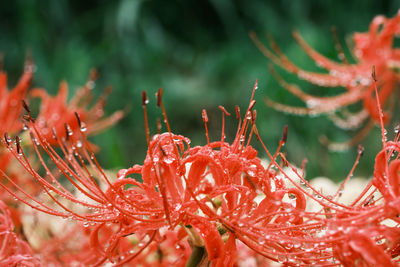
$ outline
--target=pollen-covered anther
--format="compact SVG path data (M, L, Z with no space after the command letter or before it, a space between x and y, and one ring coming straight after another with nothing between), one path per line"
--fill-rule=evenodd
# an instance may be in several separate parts
M55 127L52 127L51 130L53 135L53 139L56 140L58 140L57 135L57 133Z
M202 112L202 118L204 123L207 123L209 119L208 118L207 113L205 109L203 109Z
M241 117L240 113L240 109L238 105L236 105L235 108L236 115L236 119L239 120Z
M223 106L219 105L219 108L226 116L230 116L231 115Z
M98 71L97 70L93 68L94 69L91 69L87 83L86 82L86 87L91 90L92 89L93 89L95 85L95 81L96 81L99 75Z
M252 110L252 109L256 103L256 100L252 100L249 105L248 110Z
M66 139L68 142L70 135L71 137L73 133L70 126L66 123L64 124L65 132Z
M7 132L5 132L4 135L4 140L7 146L9 146L11 141L10 137L9 137Z

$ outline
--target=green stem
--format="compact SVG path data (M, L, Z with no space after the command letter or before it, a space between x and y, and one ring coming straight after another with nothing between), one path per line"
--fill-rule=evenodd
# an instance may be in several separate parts
M192 248L192 253L188 260L186 264L186 267L199 267L202 262L204 257L206 257L206 252L204 247L194 246Z

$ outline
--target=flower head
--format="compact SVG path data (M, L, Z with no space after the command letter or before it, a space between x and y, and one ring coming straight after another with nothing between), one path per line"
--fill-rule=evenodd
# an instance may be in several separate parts
M307 107L295 107L278 103L266 97L266 103L275 109L294 114L309 114L313 115L325 113L329 115L333 122L338 126L347 129L360 127L369 117L372 121L366 124L364 129L354 138L343 144L326 142L333 150L341 150L358 143L369 131L373 126L373 122L379 122L379 111L376 104L376 98L374 92L374 86L371 82L370 75L370 68L374 65L380 78L378 82L379 98L382 106L392 111L394 104L390 99L399 82L400 50L393 45L394 38L400 34L400 10L394 18L387 18L383 16L378 16L373 19L368 32L353 34L354 47L351 52L356 60L356 64L350 64L346 58L338 41L339 55L343 62L335 62L325 57L310 47L298 33L294 33L294 37L299 44L317 65L329 72L327 73L317 73L304 70L292 63L281 51L271 38L271 50L262 44L253 33L251 35L255 43L263 53L267 57L275 64L305 80L313 84L324 87L344 87L347 91L339 95L328 97L321 97L310 95L303 91L296 85L287 83L273 71L282 87L304 101ZM355 113L348 112L343 108L358 102L363 102L363 108ZM390 120L390 112L384 112L384 119L385 123Z
M13 232L14 228L14 225L12 221L10 212L4 202L0 200L0 262L1 266L40 266L40 262L38 258L36 258L33 251L30 247L28 243L22 240L17 234Z
M50 143L56 144L52 135L75 140L80 139L76 135L78 124L74 112L77 112L85 123L81 125L88 135L92 135L101 131L114 124L122 118L124 113L122 111L118 111L108 117L104 118L104 106L107 96L111 88L107 88L106 92L94 103L89 107L93 98L91 91L93 89L95 80L97 76L97 72L93 69L88 80L84 86L77 91L72 99L68 102L68 87L65 81L60 84L59 93L55 96L50 96L44 89L35 89L30 92L30 96L34 98L41 98L40 112L37 118L38 125L41 129L42 134L46 136Z

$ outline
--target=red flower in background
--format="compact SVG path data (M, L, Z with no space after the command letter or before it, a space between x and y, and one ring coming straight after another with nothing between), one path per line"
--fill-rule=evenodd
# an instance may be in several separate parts
M23 241L17 234L13 232L14 226L11 217L10 212L4 202L0 200L0 266L40 266L40 262L27 242Z
M34 89L30 92L30 96L34 98L41 98L40 112L37 118L38 125L41 129L42 134L53 144L57 144L52 137L55 134L58 138L65 137L75 140L80 139L74 134L77 130L78 125L75 117L74 112L78 112L85 123L82 127L86 130L87 135L92 135L100 132L119 121L124 115L123 111L118 111L108 117L104 117L104 107L106 98L110 91L109 87L102 96L94 103L92 103L93 99L91 92L94 86L95 79L97 78L97 72L93 70L86 84L75 93L72 99L68 102L68 87L65 81L61 83L58 94L53 97L47 94L46 90L40 89Z
M371 67L375 65L376 71L380 78L378 84L379 98L382 105L391 111L394 105L394 91L399 83L400 77L399 73L400 65L400 49L393 46L394 38L400 34L400 11L393 19L382 16L375 17L371 24L368 32L353 34L354 47L351 52L356 60L356 64L350 64L346 58L338 41L339 55L343 62L335 62L323 56L309 46L298 33L294 33L294 38L304 50L315 62L319 66L328 71L328 73L316 73L303 70L291 62L280 50L274 41L270 40L271 50L262 44L254 34L250 34L255 43L265 56L277 65L305 80L313 84L324 87L344 87L347 91L339 95L331 97L319 97L308 94L303 91L295 84L288 84L281 77L276 76L282 87L298 97L306 103L307 107L295 107L278 103L266 97L266 103L275 109L294 114L317 114L328 113L333 122L338 126L346 129L359 127L368 118L372 119L357 136L345 143L335 143L329 144L332 149L341 150L358 143L379 120L379 114L374 93L374 85L369 81ZM343 108L361 101L364 109L352 114ZM385 124L390 118L390 112L385 112L384 117Z
M22 128L21 116L21 112L23 109L21 105L21 101L25 98L28 90L31 83L33 72L33 66L30 60L28 60L25 66L25 70L22 76L17 84L12 90L8 90L7 83L7 75L4 71L0 71L0 135L7 131L9 132L16 133ZM4 169L7 167L10 160L10 155L2 153L2 149L0 149L0 168Z
M88 81L85 86L78 90L72 99L68 103L68 91L66 82L62 82L57 96L53 97L49 95L42 89L36 89L29 91L32 79L34 66L31 60L27 60L24 73L17 84L12 90L8 90L7 85L7 76L5 72L0 72L0 134L8 140L8 133L13 134L18 134L24 127L21 119L23 108L21 105L22 101L33 98L41 98L41 103L39 109L39 114L37 120L37 124L41 131L54 146L58 144L51 138L54 134L59 137L75 140L74 132L78 126L73 111L79 112L86 122L86 125L82 125L82 130L86 130L88 135L93 135L105 129L114 124L123 117L124 112L118 111L108 117L104 117L104 107L107 95L111 91L108 89L95 103L91 104L93 97L91 94L97 74L96 71L92 71ZM22 182L26 176L20 172L19 168L10 169L10 154L0 148L0 168L5 171L16 181ZM31 186L30 192L34 192L37 187L30 178L25 183ZM6 196L2 197L4 201Z
M39 97L42 99L38 121L38 125L43 133L49 136L58 131L64 139L66 132L72 134L72 130L76 131L77 125L74 114L70 109L79 111L87 121L87 134L94 134L116 123L123 115L123 111L118 111L109 117L104 117L103 109L108 91L95 103L89 109L88 106L92 98L90 92L94 84L95 72L93 72L89 80L83 88L79 90L71 100L67 103L67 91L66 82L62 83L59 93L56 97L51 97L41 89L36 89L29 92L32 79L34 66L30 58L25 65L25 71L17 84L12 90L8 90L7 85L7 76L5 72L0 71L0 134L4 137L6 142L10 141L7 131L12 135L19 134L24 128L22 120L21 121L23 108L21 104L23 100L31 99L33 97ZM2 249L0 256L0 262L8 266L15 264L26 264L26 266L34 266L28 262L29 258L18 255L26 252L28 245L17 240L17 235L23 235L23 226L20 221L26 214L20 210L21 202L16 202L9 194L2 190L0 196L2 207L7 205L7 213L12 215L7 222L7 228L3 234ZM29 173L24 172L18 165L12 164L12 156L4 147L0 147L0 170L9 177L10 181L1 177L0 182L2 186L12 187L13 183L23 185L26 192L35 196L41 193L42 189L32 178ZM67 135L67 139L74 140L74 136ZM29 142L23 142L20 146L28 146ZM29 136L23 136L24 141L29 140ZM40 164L40 162L32 162L31 160L32 165ZM34 263L38 264L39 260L35 258ZM19 253L19 246L23 250ZM45 263L44 259L40 259L42 263ZM52 143L57 146L57 141ZM57 236L53 239L61 238ZM10 261L5 261L8 257Z

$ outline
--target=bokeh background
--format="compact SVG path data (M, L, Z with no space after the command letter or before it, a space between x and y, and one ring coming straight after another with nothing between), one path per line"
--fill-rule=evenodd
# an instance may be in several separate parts
M91 139L102 148L98 155L103 167L112 169L125 168L137 163L142 163L146 152L146 146L140 95L142 90L147 90L150 96L149 113L152 133L156 131L156 118L161 116L160 110L156 107L154 94L160 86L165 89L164 100L173 131L191 138L193 146L206 143L200 109L207 109L210 120L209 128L213 140L220 137L221 115L217 105L223 105L229 111L234 113L234 106L247 107L252 87L258 78L259 88L256 93L258 117L257 122L264 141L272 151L276 148L284 125L289 124L288 144L284 147L289 160L298 165L307 157L307 177L326 176L336 180L342 180L351 168L357 153L355 148L342 153L332 152L318 142L318 136L325 135L336 141L343 141L353 136L357 132L338 129L324 116L311 118L288 115L276 111L264 105L263 100L265 96L286 104L303 105L300 101L283 90L269 73L267 67L268 61L257 49L248 36L249 31L255 31L263 41L266 32L271 33L287 56L306 70L319 70L294 41L291 34L293 30L298 30L310 45L328 57L338 60L330 27L336 26L342 44L346 44L354 31L367 31L370 22L376 14L381 14L392 17L400 7L400 0L383 1L369 0L302 1L286 0L281 1L177 0L164 1L158 0L47 1L15 0L2 5L0 12L0 49L4 54L4 69L8 71L10 88L16 82L22 71L26 51L31 50L37 69L34 78L34 87L43 87L55 95L61 80L69 81L70 95L86 81L91 68L96 68L100 74L94 94L99 95L108 84L114 89L108 100L107 113L128 107L130 111L122 121L102 134ZM355 174L368 177L372 174L374 156L380 147L379 129L377 128L363 141L366 151ZM305 91L321 95L334 95L344 90L339 88L323 89L303 82L282 70L277 70L286 80L300 84ZM228 140L232 140L236 130L236 122L233 116L227 123ZM389 124L388 131L391 137L393 128ZM260 157L266 157L266 153L260 150ZM259 147L255 138L252 145Z

